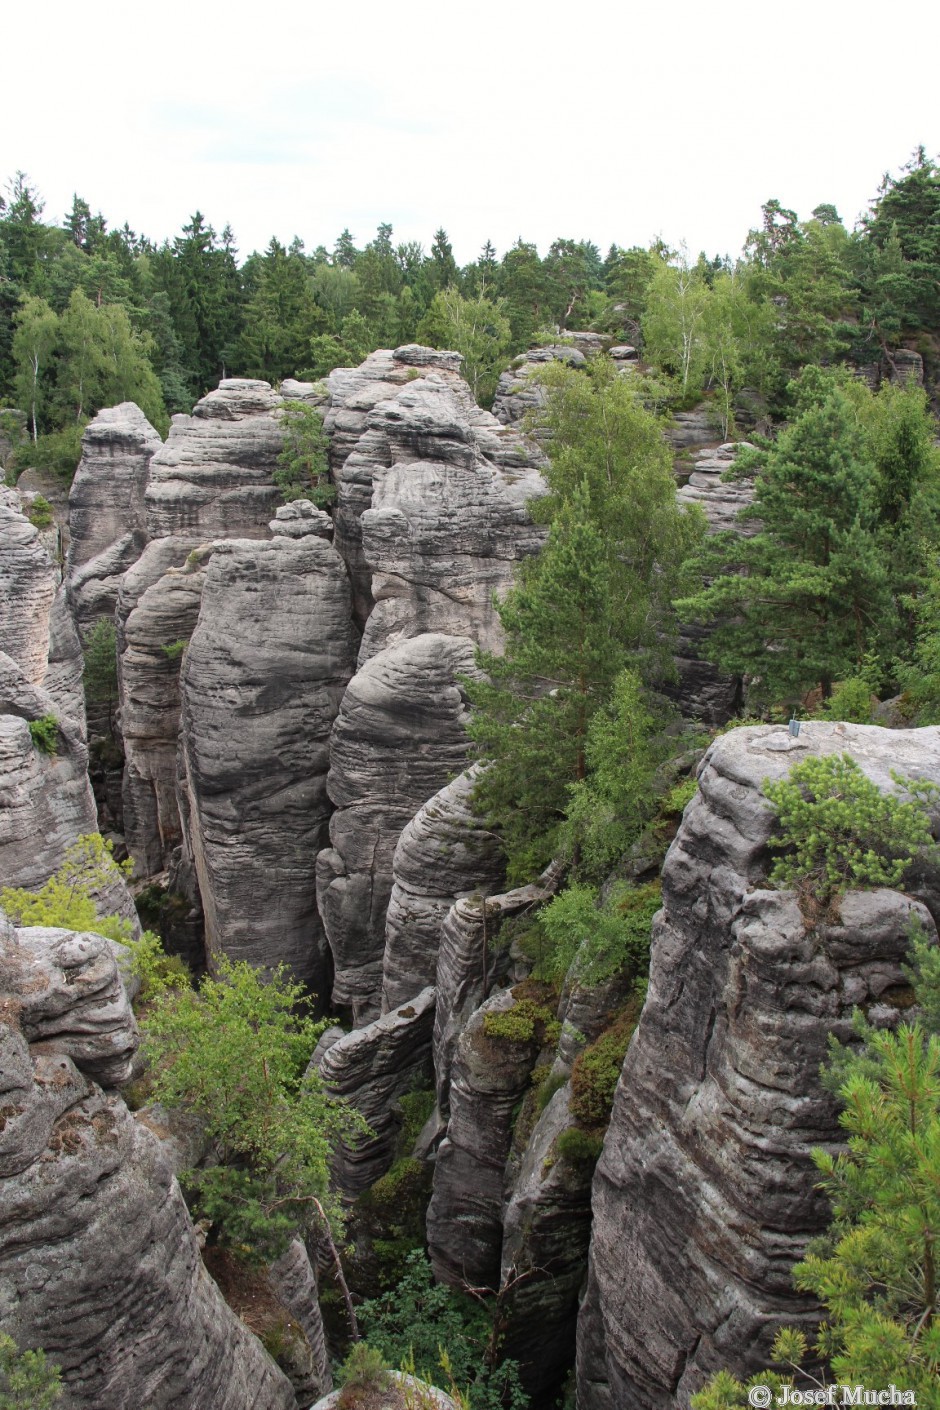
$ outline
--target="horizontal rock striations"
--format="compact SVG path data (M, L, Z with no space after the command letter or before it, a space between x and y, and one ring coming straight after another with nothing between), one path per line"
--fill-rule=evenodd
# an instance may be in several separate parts
M86 428L82 438L82 454L69 493L69 522L70 540L66 570L72 609L81 632L85 634L97 618L113 616L121 576L140 554L146 540L144 497L152 458L163 446L162 438L134 402L125 402L99 412Z
M453 384L434 374L411 385L377 406L368 419L373 454L371 506L361 516L362 556L372 571L371 592L376 604L365 627L360 661L398 640L430 630L470 636L485 649L497 649L503 640L493 598L510 587L516 563L540 549L546 531L532 522L525 505L546 490L535 452L476 406L464 384Z
M0 936L0 956L7 1004L0 1027L0 1096L5 1118L0 1140L0 1302L3 1330L22 1347L42 1347L61 1369L66 1403L75 1410L146 1406L150 1410L220 1410L249 1405L260 1410L292 1410L296 1403L287 1380L226 1304L201 1264L195 1234L178 1186L153 1135L131 1117L120 1096L99 1086L94 1078L116 1080L137 1040L114 960L101 938L64 932L6 929Z
M284 440L277 412L282 400L266 382L243 379L227 379L195 405L192 416L175 416L166 443L152 459L146 495L146 527L149 538L177 535L202 539L234 536L267 538L269 520L281 496L272 478Z
M383 1011L407 1001L418 989L435 983L441 928L456 898L473 894L485 895L497 889L505 877L505 856L499 839L472 810L471 795L480 767L475 766L444 787L421 808L402 831L392 859L393 885L387 912L383 966Z
M329 828L330 844L317 859L317 899L335 965L334 1004L351 1007L357 1024L369 1022L379 1014L387 910L393 884L393 856L401 832L420 807L466 765L468 703L458 680L475 672L473 643L466 638L427 633L391 647L368 660L349 683L330 741L329 795L336 807Z
M329 735L354 664L355 643L346 570L332 546L314 530L301 538L278 532L269 540L217 541L206 574L198 620L183 659L181 759L183 783L188 799L189 846L194 859L206 921L207 949L268 968L285 962L297 978L325 997L328 978L316 905L315 869L317 854L326 843L329 808L326 789Z
M26 680L37 686L43 684L47 672L50 634L50 616L58 585L59 574L37 528L31 524L15 491L0 488L0 649L20 667Z
M812 722L795 739L773 727L737 730L715 741L701 766L698 789L664 865L662 911L655 922L648 998L626 1058L593 1190L594 1219L588 1288L579 1323L578 1403L582 1410L659 1409L685 1404L711 1373L724 1366L743 1378L769 1363L771 1342L779 1325L813 1322L814 1305L792 1289L792 1266L828 1219L828 1205L817 1189L811 1147L841 1140L835 1100L818 1083L830 1033L847 1039L853 1009L862 1006L874 1020L897 1018L894 995L908 993L902 969L914 915L935 935L931 914L913 898L887 890L847 893L836 918L808 924L793 892L764 890L773 815L761 787L809 755L847 752L881 788L892 789L891 770L940 783L940 733L935 729L900 731ZM924 892L932 913L940 915L940 894Z

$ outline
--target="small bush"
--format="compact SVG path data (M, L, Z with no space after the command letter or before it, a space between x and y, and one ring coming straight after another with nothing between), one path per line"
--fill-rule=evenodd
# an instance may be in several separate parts
M90 704L106 704L110 706L117 696L116 628L113 621L102 617L93 626L86 636L83 654L84 659L83 682L86 700Z
M47 1362L45 1352L41 1350L19 1350L11 1337L0 1332L0 1410L47 1410L61 1397L60 1368Z
M599 1157L603 1144L603 1139L601 1135L584 1131L576 1127L571 1127L560 1133L556 1142L557 1156L576 1166L594 1165Z
M638 1009L634 1001L613 1025L575 1059L572 1071L572 1092L570 1110L580 1125L593 1130L605 1128L608 1122L616 1088L629 1042L636 1024Z
M58 721L54 715L49 714L29 722L29 730L33 744L39 751L51 756L56 754L58 742Z
M823 904L850 887L898 887L916 856L932 845L931 824L924 802L938 791L930 785L892 775L896 784L912 796L905 800L880 792L849 755L809 758L794 767L787 778L776 783L764 780L764 793L778 812L777 832L768 845L785 853L775 861L768 879L776 887L800 886Z
M284 443L273 478L285 502L308 498L317 508L326 509L336 498L336 488L330 481L327 455L328 441L323 429L323 412L308 402L286 402L280 410L281 422L285 434Z
M85 834L68 848L62 863L52 877L35 893L19 888L0 888L0 905L16 925L26 927L37 926L60 927L77 931L89 931L128 944L131 932L128 922L114 916L106 917L99 916L91 893L120 875L126 875L127 866L113 862L110 845L98 834Z
M661 904L661 889L658 881L638 888L620 887L603 906L598 904L596 888L575 884L556 896L540 913L540 926L547 939L547 945L536 971L539 977L558 982L575 964L577 978L584 985L598 984L627 969L636 978L641 978L648 968L651 921Z
M27 516L31 524L39 530L50 528L54 522L54 516L52 506L44 496L38 493L28 508Z
M389 1367L380 1351L365 1342L361 1341L354 1344L339 1371L338 1375L342 1388L338 1403L342 1410L354 1410L360 1395L387 1390L390 1384Z
M562 1073L550 1074L541 1081L537 1094L537 1109L540 1114L545 1110L552 1098L566 1083L568 1079L566 1074Z
M557 1021L552 1010L530 997L516 998L512 1008L502 1012L486 1014L483 1024L484 1032L488 1038L517 1043L529 1043L537 1040L542 1045L557 1042L560 1032L560 1025Z
M178 639L172 642L162 645L161 650L165 657L171 661L176 661L181 657L188 644L188 639Z

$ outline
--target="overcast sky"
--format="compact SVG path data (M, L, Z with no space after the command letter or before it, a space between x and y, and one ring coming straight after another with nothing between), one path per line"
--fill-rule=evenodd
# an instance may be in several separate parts
M230 222L243 256L274 236L330 246L345 225L362 245L382 220L392 222L395 240L418 239L427 246L442 223L462 264L474 258L487 237L503 252L520 234L544 250L555 236L644 245L657 236L696 252L736 254L770 196L806 216L821 202L832 202L850 227L874 195L883 171L897 171L918 143L940 154L937 76L940 7L925 0L885 6L864 0L673 0L669 3L520 0L418 3L272 4L170 0L147 6L107 0L48 0L38 10L20 4L2 20L4 63L0 89L0 181L24 169L46 200L45 219L60 220L75 190L115 226L124 222L158 240L174 235L197 207L218 230Z

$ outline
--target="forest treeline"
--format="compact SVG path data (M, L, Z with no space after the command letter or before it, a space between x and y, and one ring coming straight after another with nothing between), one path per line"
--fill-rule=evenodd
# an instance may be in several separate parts
M723 432L733 424L736 396L745 388L759 394L772 412L785 408L787 383L806 364L889 362L902 343L917 348L929 365L935 362L940 314L940 168L920 148L898 175L885 177L867 215L849 232L832 205L819 205L806 220L774 199L767 202L739 257L689 258L658 243L649 248L611 246L605 256L590 239L557 238L544 256L522 237L500 257L488 241L475 261L459 268L443 227L426 250L419 242L396 243L388 223L362 246L344 229L331 248L274 240L241 262L232 230L217 233L198 211L176 237L158 244L125 226L113 229L78 195L60 224L46 219L41 194L23 173L15 175L0 202L0 403L27 413L30 462L70 471L77 459L81 428L102 406L132 398L164 433L171 413L187 410L224 375L320 378L336 366L359 363L373 348L418 341L463 352L469 381L482 402L492 397L499 371L534 342L570 328L596 330L636 344L674 406L710 396Z

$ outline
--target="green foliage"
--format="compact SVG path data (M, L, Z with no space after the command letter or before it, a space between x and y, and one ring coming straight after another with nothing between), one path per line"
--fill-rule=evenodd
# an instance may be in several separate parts
M423 1379L434 1381L433 1371L440 1363L442 1347L447 1354L450 1378L459 1386L468 1388L468 1410L527 1410L528 1401L520 1387L517 1368L513 1362L499 1362L492 1352L492 1326L484 1308L476 1301L451 1288L433 1283L430 1265L422 1252L416 1251L407 1259L407 1272L395 1288L380 1297L361 1304L358 1314L363 1334L369 1345L378 1349L389 1365L412 1364Z
M61 1373L58 1367L50 1364L42 1350L20 1351L11 1337L0 1332L0 1410L49 1410L62 1395Z
M57 750L59 728L58 721L55 715L49 714L28 722L29 731L33 744L39 751L48 755L55 755Z
M638 888L617 887L602 905L595 888L575 883L554 897L540 913L540 927L548 942L536 967L535 976L559 983L570 971L582 985L599 984L619 973L625 973L628 978L642 978L648 969L651 920L661 905L661 886L657 881Z
M591 1130L604 1129L608 1123L614 1096L626 1053L638 1016L638 1004L634 1000L624 1011L617 1021L575 1059L571 1075L572 1091L569 1109L579 1124Z
M129 923L116 917L103 917L98 914L92 895L127 873L129 864L118 864L113 861L111 845L98 834L84 834L67 849L62 863L52 877L36 892L7 887L0 890L0 906L17 925L26 927L39 926L59 927L79 931L90 931L127 945L130 937Z
M179 661L188 644L188 639L177 639L170 643L163 644L160 649L166 658L171 661Z
M575 1166L593 1166L599 1157L603 1144L603 1137L595 1133L587 1132L577 1127L571 1127L561 1132L556 1140L555 1147L558 1157Z
M37 440L19 449L15 455L15 465L18 472L28 466L53 473L66 484L70 484L81 456L82 437L84 429L84 424L74 423L57 430L40 434Z
M567 1082L567 1076L564 1072L550 1075L541 1080L538 1089L536 1103L537 1110L539 1114L545 1110L552 1098ZM544 1067L535 1071L544 1071Z
M83 682L86 700L90 704L105 704L110 706L117 696L117 664L116 631L113 620L101 617L93 625L86 636L83 654L84 659Z
M27 516L36 529L44 530L52 526L54 522L54 516L52 506L43 495L37 494L28 507Z
M487 1013L484 1018L483 1030L487 1037L496 1040L522 1044L536 1042L541 1046L556 1042L560 1033L560 1027L554 1015L554 1010L545 1003L527 995L514 998L514 1006L504 1011Z
M633 827L643 780L655 750L649 743L651 711L633 677L625 676L613 701L617 677L628 666L643 679L664 668L672 615L670 596L680 578L681 563L699 528L698 519L678 509L668 458L657 422L643 408L631 387L600 359L589 376L558 367L545 371L548 394L543 423L552 432L549 495L533 505L533 512L550 523L548 540L540 555L521 564L515 585L497 609L507 636L504 656L479 655L487 680L467 683L475 711L469 730L480 755L490 761L474 791L478 806L500 827L509 858L510 880L528 880L565 844L565 813L571 801L569 787L587 779L591 763L602 763L611 735L619 748L616 764L625 764L631 735L638 744L637 764L618 779L614 765L598 782L598 798L606 814L620 805L633 810L624 826ZM575 848L582 834L598 866L606 846L599 828L590 825L591 798L577 799L568 837ZM589 751L589 728L597 712L610 704L610 721L598 725Z
M913 796L905 800L884 793L864 775L850 755L809 758L794 767L787 778L775 783L764 781L764 793L778 813L777 832L768 845L785 853L776 860L769 876L773 886L800 885L823 903L849 887L899 886L915 857L932 844L930 820L924 804L934 791L929 786L895 776L895 783Z
M220 1242L267 1259L277 1256L297 1231L309 1229L319 1220L321 1208L338 1225L340 1212L329 1192L328 1160L335 1140L353 1140L365 1127L355 1111L325 1094L317 1073L305 1071L322 1026L302 1013L307 1002L301 986L290 982L281 968L267 980L248 965L221 959L217 977L206 976L198 991L171 985L158 996L147 1018L144 1049L154 1066L154 1090L158 1100L195 1112L202 1120L219 1164L189 1172L184 1178L196 1208L216 1225Z
M278 468L274 473L274 479L285 502L303 498L310 500L317 508L326 509L335 499L335 488L330 481L327 457L328 442L323 429L323 419L321 410L309 403L288 401L282 405L280 414L284 435L284 445L278 457Z
M681 814L697 792L698 786L697 781L693 776L674 784L661 801L660 805L661 811L665 814ZM740 720L734 723L739 724Z
M385 1391L390 1385L389 1367L380 1351L362 1340L352 1346L348 1355L339 1370L338 1377L342 1389L338 1404L345 1410L356 1405L360 1394Z
M505 302L499 298L494 302L484 297L465 299L453 284L436 294L417 332L418 340L436 348L457 350L464 358L462 371L478 402L487 405L492 401L499 375L505 364L511 337L510 323L505 313Z

